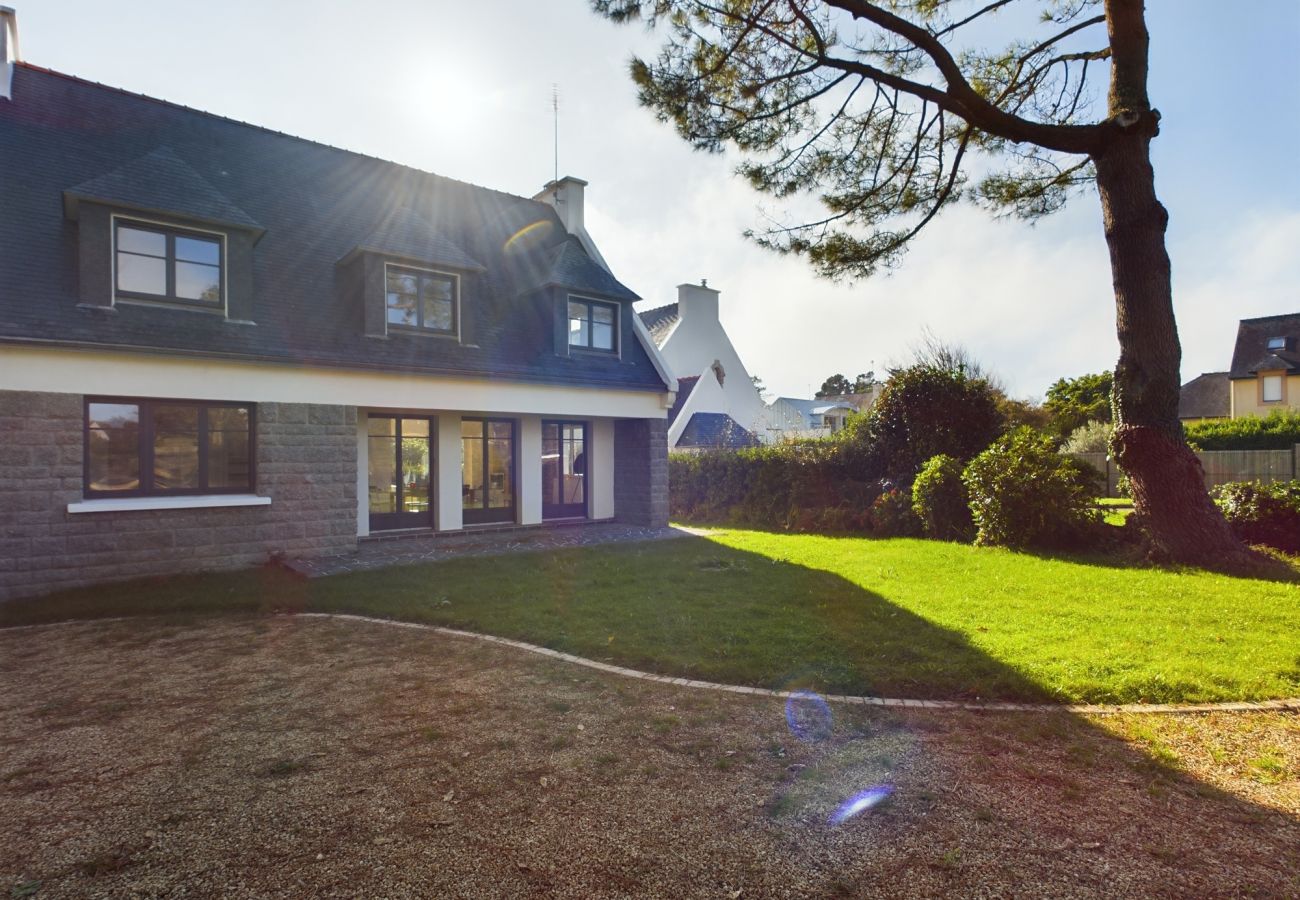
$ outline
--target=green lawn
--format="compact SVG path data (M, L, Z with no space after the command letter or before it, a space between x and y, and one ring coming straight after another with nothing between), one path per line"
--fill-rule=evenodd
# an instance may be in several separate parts
M925 698L1154 702L1260 699L1300 695L1300 588L1296 584L1028 555L931 541L839 538L727 530L697 538L470 559L302 581L273 569L131 583L0 605L0 624L122 613L289 609L349 611L441 624L506 636L620 664L688 677L769 687L806 686L830 692Z

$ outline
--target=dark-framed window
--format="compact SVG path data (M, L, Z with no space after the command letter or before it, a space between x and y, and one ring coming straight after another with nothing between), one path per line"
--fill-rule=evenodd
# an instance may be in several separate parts
M113 217L115 296L217 308L224 306L225 266L224 242L221 235L123 218Z
M453 335L458 334L458 316L459 286L457 277L447 273L392 264L385 264L386 303L386 319L389 329L410 330L425 333Z
M584 298L570 296L568 300L569 345L573 347L612 352L617 350L618 304Z
M247 403L129 398L87 397L84 410L84 490L86 497L117 497L248 493L255 486L255 405Z

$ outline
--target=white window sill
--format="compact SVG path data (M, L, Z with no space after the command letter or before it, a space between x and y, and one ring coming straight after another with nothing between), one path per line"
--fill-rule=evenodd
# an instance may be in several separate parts
M71 514L157 510L259 506L271 505L273 498L249 494L228 494L220 495L148 497L100 498L85 500L68 504L67 512Z

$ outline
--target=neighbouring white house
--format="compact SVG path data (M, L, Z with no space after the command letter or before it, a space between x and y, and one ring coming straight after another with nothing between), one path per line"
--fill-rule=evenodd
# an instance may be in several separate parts
M785 437L822 437L835 433L844 427L849 417L857 413L859 409L854 403L843 397L818 398L810 400L785 397L778 397L769 407L769 418L776 432Z
M678 302L638 313L678 385L676 400L669 414L668 449L689 450L744 447L774 440L767 409L753 381L720 321L719 292L702 281L700 285L684 284L677 286Z

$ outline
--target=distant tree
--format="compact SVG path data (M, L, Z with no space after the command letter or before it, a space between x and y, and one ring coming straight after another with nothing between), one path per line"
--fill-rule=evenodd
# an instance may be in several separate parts
M1170 265L1165 243L1168 213L1156 196L1150 144L1159 134L1160 117L1148 94L1149 41L1143 0L1040 0L1036 15L1020 13L1029 0L590 0L597 12L617 22L640 20L664 27L666 40L657 58L630 64L640 99L696 148L717 152L732 146L744 156L739 170L754 188L783 200L799 195L816 197L827 214L788 222L772 215L770 228L749 235L767 249L804 256L827 277L865 277L899 262L911 240L944 210L964 199L995 213L1035 219L1060 210L1071 196L1095 187L1110 259L1120 357L1115 370L1113 453L1130 479L1138 518L1156 551L1172 559L1237 567L1254 564L1206 492L1201 466L1185 441L1178 415L1181 352L1173 308ZM1108 91L1096 90L1097 78L1108 78Z
M873 370L857 375L852 386L851 393L865 393L870 391L875 382L875 378Z
M1112 429L1109 423L1098 421L1092 421L1080 426L1072 431L1061 448L1064 453L1103 453L1108 451L1109 441Z
M756 375L751 376L754 387L761 399L766 400L768 394L768 390L760 377Z
M1024 426L1040 431L1049 430L1051 423L1051 416L1044 406L1029 400L1012 398L999 391L998 407L1005 429L1010 430Z
M1052 426L1060 438L1068 438L1075 430L1089 422L1111 423L1112 419L1111 396L1114 378L1109 370L1098 374L1087 374L1072 378L1061 378L1048 388L1044 407L1052 417Z
M835 374L825 380L815 395L818 398L823 398L837 396L852 392L853 385L843 374Z

